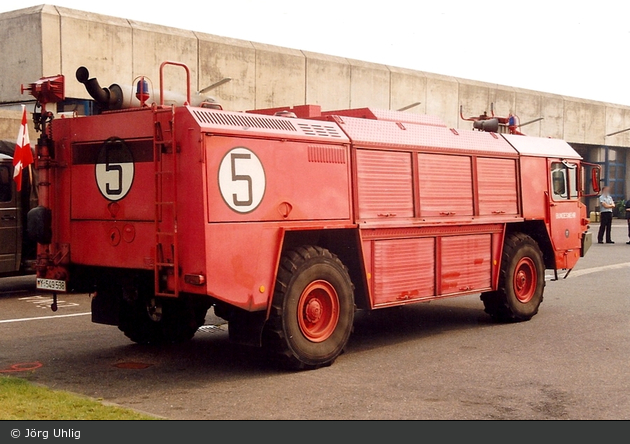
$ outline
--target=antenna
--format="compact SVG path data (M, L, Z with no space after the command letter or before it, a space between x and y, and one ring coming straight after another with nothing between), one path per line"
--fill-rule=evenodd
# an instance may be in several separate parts
M406 106L399 109L396 111L405 111L417 106L423 103L418 101Z
M231 78L227 77L217 82L206 87L199 91L198 90L198 94L203 94L224 84L229 82L233 79Z

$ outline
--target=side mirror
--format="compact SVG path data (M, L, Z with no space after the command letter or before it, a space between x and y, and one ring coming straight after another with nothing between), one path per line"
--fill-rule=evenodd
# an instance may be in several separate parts
M600 183L601 167L599 165L592 167L591 174L591 182L593 190L595 193L599 193L601 191L600 187Z

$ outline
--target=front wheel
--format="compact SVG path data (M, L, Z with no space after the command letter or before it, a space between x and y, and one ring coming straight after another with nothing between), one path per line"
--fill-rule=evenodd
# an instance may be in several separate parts
M278 357L291 369L312 369L332 364L343 350L349 338L352 329L354 317L354 288L346 268L338 258L327 250L316 246L304 246L285 253L280 262L270 316L264 330L264 344L268 350Z
M498 291L481 294L481 298L484 304L486 312L497 321L504 322L526 321L530 319L536 314L543 299L545 280L543 255L536 241L526 234L521 233L507 234L504 244L499 279Z

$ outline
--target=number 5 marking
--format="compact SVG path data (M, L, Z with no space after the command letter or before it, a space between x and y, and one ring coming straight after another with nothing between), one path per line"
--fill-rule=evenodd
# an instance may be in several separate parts
M218 173L219 189L222 197L226 204L235 212L243 214L251 212L259 206L264 196L266 185L266 178L262 163L255 153L244 147L237 147L230 150L225 154L220 163Z
M112 171L116 171L118 174L118 187L114 189L110 188L110 183L109 180L106 184L106 191L108 195L114 195L116 196L122 194L123 182L123 173L122 166L118 165L110 165L109 160L109 154L111 146L109 144L105 146L106 154L105 153L106 159L105 171L107 172Z
M251 159L251 154L245 154L237 153L231 152L231 165L232 181L246 181L248 186L248 198L245 200L239 200L237 194L233 192L233 202L235 206L243 207L247 207L251 205L253 201L253 197L252 180L251 176L247 175L242 175L236 174L236 159Z

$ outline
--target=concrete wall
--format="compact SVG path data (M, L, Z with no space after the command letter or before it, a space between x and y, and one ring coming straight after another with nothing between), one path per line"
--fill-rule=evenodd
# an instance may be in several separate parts
M17 141L17 138L21 123L21 118L22 116L20 111L14 111L0 110L0 139L4 140ZM29 118L29 136L31 140L31 145L35 147L36 135Z
M159 86L159 65L167 59L189 65L193 93L229 76L233 80L210 91L227 109L237 110L319 103L325 110L370 106L375 108L398 109L421 101L407 112L437 115L451 128L470 128L472 123L459 119L460 105L465 116L475 116L489 110L493 103L496 115L516 114L523 123L542 117L544 119L521 128L527 135L560 138L579 144L630 146L630 132L606 138L605 134L630 127L630 107L520 89L515 86L503 86L303 51L226 38L204 33L171 28L48 5L0 14L0 56L4 62L0 79L0 102L22 101L28 97L20 94L20 84L32 82L43 76L62 74L66 75L66 97L88 98L84 88L75 79L75 70L84 64L103 87L115 83L130 86L138 75L148 76L157 90ZM185 93L185 71L168 66L165 70L165 88Z

